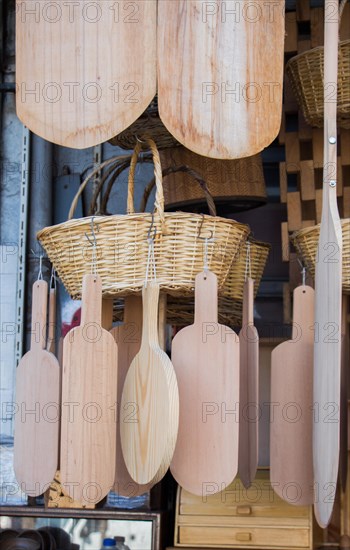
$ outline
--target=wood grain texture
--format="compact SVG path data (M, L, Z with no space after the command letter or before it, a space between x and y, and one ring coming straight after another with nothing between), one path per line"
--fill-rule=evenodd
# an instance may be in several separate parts
M349 374L349 323L347 318L349 309L349 296L344 294L342 295L342 326L341 335L342 339L341 360L341 389L340 412L340 481L343 492L346 491L348 471L348 410L349 388L350 377Z
M238 473L243 484L247 488L251 485L256 475L258 464L258 456L259 446L258 442L259 422L259 336L257 330L254 326L254 281L249 276L244 284L243 305L243 321L242 328L239 334L240 356L240 385L239 398L240 406L239 429L239 448Z
M270 144L278 134L281 125L284 30L284 2L280 0L253 5L246 0L236 3L231 9L231 4L226 2L203 2L199 0L162 0L158 5L158 100L160 117L167 128L185 147L201 155L214 158L231 159L246 157L259 152Z
M172 363L164 351L159 347L158 324L159 284L154 282L149 282L142 292L143 308L143 319L141 345L140 350L133 360L127 373L121 399L120 434L122 451L126 467L131 477L136 483L143 485L160 481L167 471L174 451L178 429L179 409L179 399L177 381Z
M59 416L59 365L53 354L45 350L46 344L46 325L48 286L45 281L39 280L34 283L32 293L32 330L30 351L25 354L18 365L16 375L16 402L18 410L15 416L14 459L14 469L17 481L24 492L30 496L38 496L46 490L53 479L57 468L58 460Z
M311 505L313 501L313 475L312 440L313 418L313 357L314 335L314 290L308 286L299 286L294 290L293 317L293 328L292 339L282 343L273 350L271 358L271 403L278 404L272 409L273 415L270 432L270 474L272 486L277 494L284 500L292 504L300 506Z
M83 506L97 503L111 490L114 481L116 438L116 406L118 350L112 335L101 327L102 287L100 278L96 275L85 275L83 279L81 319L81 325L72 329L65 337L63 347L62 413L61 430L61 479L64 490L75 500L79 501Z
M16 79L18 90L16 97L17 116L35 133L53 143L80 149L92 146L110 139L125 129L142 114L156 93L156 0L143 0L113 2L108 0L101 2L59 2L45 3L28 0L17 0L16 21Z
M196 495L203 495L209 484L212 492L219 492L231 483L237 473L238 465L239 397L239 343L237 335L228 327L218 324L217 287L217 277L211 272L207 271L197 275L195 283L195 320L193 325L186 327L176 334L172 343L172 359L178 380L180 400L180 410L179 431L174 456L171 463L171 472L181 487Z
M313 430L313 454L314 474L316 490L314 507L316 519L321 527L325 528L329 523L333 508L337 481L339 461L339 423L341 356L341 336L342 250L342 233L337 204L337 192L336 185L332 187L329 183L336 182L337 168L337 146L328 142L331 137L337 137L337 101L329 101L325 92L324 113L324 146L323 197L322 215L315 276L315 323L319 330L319 337L315 339L314 354L314 400L320 412ZM338 73L338 19L336 15L325 16L325 91L337 85ZM325 0L325 14L338 14L338 0Z
M51 352L51 353L55 354L56 348L56 292L56 288L50 288L49 295L49 308L48 321L47 340L46 347L47 351Z

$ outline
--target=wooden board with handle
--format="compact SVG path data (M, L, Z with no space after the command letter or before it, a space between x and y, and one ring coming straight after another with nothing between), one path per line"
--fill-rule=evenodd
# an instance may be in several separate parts
M337 100L329 97L329 90L337 89L338 73L338 0L325 0L324 88L325 92L324 111L324 160L322 213L315 274L315 327L319 333L315 335L314 358L314 399L318 412L313 429L313 456L315 491L315 499L314 506L316 519L321 527L325 528L329 523L333 508L336 490L339 464L339 434L341 354L341 305L342 283L342 233L337 204Z
M46 490L53 479L57 468L58 458L59 426L59 365L53 354L45 350L46 342L48 286L44 280L38 280L33 284L32 297L32 329L30 350L22 358L17 368L16 377L16 401L18 410L15 416L14 467L16 478L22 490L30 496L38 496Z
M203 2L199 0L162 0L158 5L158 101L160 117L171 134L187 148L201 155L214 158L233 159L254 155L269 145L276 137L280 129L282 108L283 51L285 28L283 0L254 3L244 0L237 2Z
M79 501L83 506L97 503L111 490L114 480L116 444L116 409L118 348L111 334L101 327L102 291L101 278L97 275L84 275L83 281L81 313L81 324L70 331L65 337L63 347L62 413L61 428L61 480L64 490L75 500Z
M131 478L137 483L141 485L158 482L165 474L169 466L174 450L178 428L179 403L178 388L174 368L167 354L159 347L158 324L159 284L155 282L150 282L142 289L143 316L141 346L139 351L133 360L126 376L121 398L120 413L120 429L121 445L125 464Z
M259 336L257 330L254 326L254 280L248 277L244 285L242 328L239 335L240 351L240 394L239 449L238 472L241 480L245 488L249 488L255 477L258 465L259 399Z
M270 446L270 480L275 491L283 500L295 505L305 506L313 504L313 466L312 443L313 415L313 357L314 335L314 290L309 286L301 285L294 290L293 319L292 339L280 344L272 351L271 362L271 411Z
M175 335L172 345L172 358L179 386L180 408L179 432L174 455L171 464L171 472L181 487L196 495L203 495L209 488L212 493L219 492L232 482L237 472L238 464L239 406L239 343L237 335L229 328L218 323L218 309L217 278L215 274L209 271L204 271L196 276L195 287L195 320L193 325L186 327Z
M96 145L113 137L133 123L144 111L156 94L156 0L113 1L93 2L37 2L30 0L17 0L16 19L16 80L18 91L16 95L16 106L18 118L33 132L53 143L79 149Z

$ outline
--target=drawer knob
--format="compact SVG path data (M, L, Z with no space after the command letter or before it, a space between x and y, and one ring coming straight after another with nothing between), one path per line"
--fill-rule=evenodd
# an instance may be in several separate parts
M236 540L242 542L246 542L251 541L251 533L237 533L236 536Z
M252 511L251 507L249 506L238 506L237 509L237 514L240 515L251 515Z

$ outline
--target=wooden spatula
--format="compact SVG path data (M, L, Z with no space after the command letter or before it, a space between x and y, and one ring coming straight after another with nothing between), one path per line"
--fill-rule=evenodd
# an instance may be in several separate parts
M44 492L53 479L57 468L58 458L59 416L59 365L53 354L45 350L46 342L46 326L48 287L47 283L41 279L34 283L32 293L32 324L31 347L21 360L17 368L16 377L16 402L19 408L15 418L14 459L14 467L16 478L23 491L31 496L38 496Z
M61 481L64 488L71 497L85 505L97 503L111 490L114 480L116 445L116 407L118 350L112 335L101 327L102 286L100 276L91 274L83 277L81 316L81 324L70 331L64 339L63 354L61 445Z
M256 154L269 145L278 134L281 122L284 37L284 1L251 3L247 0L236 2L204 2L200 0L161 0L158 4L158 101L160 117L171 134L187 148L201 155L214 158L231 159L240 158Z
M339 461L339 431L341 352L341 304L342 282L342 232L337 204L337 188L336 184L337 164L337 105L336 98L329 98L327 91L337 89L338 71L338 0L326 0L325 7L324 88L325 92L324 111L324 157L322 214L315 275L315 326L319 333L315 338L314 361L314 401L319 412L313 428L313 455L315 490L315 515L320 526L324 528L328 525L332 512L336 490Z
M92 146L110 139L125 129L142 114L156 93L156 0L115 1L91 2L86 1L45 3L28 0L17 0L16 19L16 79L18 90L16 97L17 114L21 121L35 133L53 143L80 149Z
M53 277L51 279L49 295L49 308L48 323L47 340L46 349L51 353L55 354L56 348L56 310L57 300L56 283Z
M163 350L159 347L158 332L158 319L159 285L155 282L149 282L142 290L143 312L142 337L140 350L132 362L126 376L121 401L120 431L122 451L126 467L132 479L140 485L157 482L163 477L169 466L174 450L178 428L179 403L178 388L175 374L171 361Z
M312 446L313 412L313 361L314 339L314 291L310 286L301 285L294 290L293 321L292 339L279 345L273 350L271 360L271 403L274 404L271 410L270 453L270 476L273 488L280 497L291 504L304 506L313 504L313 469Z
M243 326L239 334L240 352L240 410L239 433L239 453L238 472L243 485L248 489L254 479L256 474L258 463L259 399L259 336L257 330L254 326L254 280L248 277L244 285L243 306Z
M171 464L171 472L178 483L186 490L194 494L203 495L209 490L213 493L223 490L234 478L237 472L238 462L239 406L239 343L237 335L228 327L218 324L218 307L217 278L215 274L209 271L204 271L196 276L195 285L195 320L193 325L186 327L175 335L172 345L172 359L179 385L180 405L180 417L178 437L174 455Z

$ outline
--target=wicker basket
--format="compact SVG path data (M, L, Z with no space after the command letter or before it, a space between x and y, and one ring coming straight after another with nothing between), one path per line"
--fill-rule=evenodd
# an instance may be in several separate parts
M315 226L302 229L292 234L291 239L294 245L302 257L306 266L312 275L315 276L315 266L317 251L320 229L320 224ZM350 219L341 219L343 242L343 267L342 271L343 283L343 292L350 295ZM332 247L330 245L329 255L331 259Z
M159 150L169 148L175 147L179 145L178 141L174 138L166 128L159 117L157 95L144 113L131 125L125 130L109 141L112 145L121 147L122 149L129 150L133 150L138 139L142 141L146 140L146 138L151 138L156 144ZM145 148L147 148L147 144L145 144Z
M264 177L262 160L260 154L237 160L220 160L207 158L197 154L183 147L165 150L160 153L162 165L166 168L181 165L186 165L193 169L203 177L220 213L241 211L256 207L266 203L266 189ZM191 185L190 176L185 173L175 173L169 175L164 181L165 210L191 210L195 208L203 211L205 204L199 187Z
M307 122L312 126L323 127L324 109L324 46L319 46L296 56L291 59L286 66L286 71L290 80L296 98ZM350 40L339 41L338 70L337 116L338 125L343 128L350 129ZM342 0L340 7L340 19L346 4L347 0ZM331 98L332 90L328 90Z
M204 237L211 235L215 241L209 247L208 256L209 268L217 275L219 289L222 289L234 259L249 233L249 227L235 221L213 216L183 213L164 213L164 201L162 181L162 173L158 151L153 140L147 140L154 159L156 183L155 214L134 213L134 175L141 144L136 145L131 161L128 183L128 200L127 215L102 216L93 218L71 219L67 222L41 230L38 234L38 238L70 295L74 298L80 297L83 275L92 271L92 258L96 257L96 269L102 280L103 296L119 296L140 292L144 283L149 249L148 240L150 229L155 230L154 251L157 279L164 291L175 296L193 295L195 275L203 268ZM74 205L78 202L76 196L70 212L69 219L73 216ZM93 234L95 246L91 246ZM78 194L83 190L83 183Z

